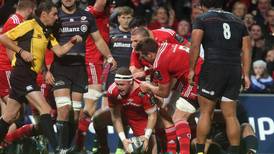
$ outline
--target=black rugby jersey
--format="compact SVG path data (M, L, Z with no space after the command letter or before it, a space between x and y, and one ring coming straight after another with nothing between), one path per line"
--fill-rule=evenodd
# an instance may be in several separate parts
M205 63L227 64L234 65L241 65L241 57L240 57L242 49L242 38L248 35L247 29L241 19L238 18L231 13L222 10L218 10L210 9L208 12L198 16L196 20L193 25L193 29L200 29L204 31L202 42L205 52Z
M70 51L65 55L59 58L60 57L55 56L54 58L54 62L59 62L60 64L69 65L81 65L85 63L85 58L84 58L86 50L85 49L85 44L87 36L91 33L96 32L97 30L96 23L94 17L89 13L83 10L79 9L78 9L72 14L68 14L61 10L63 9L59 9L58 16L58 22L57 26L58 31L56 35L58 35L56 37L60 44L62 45L69 41L72 37L76 35L80 35L83 39L82 43L78 43L72 47Z
M131 42L131 33L129 32L123 32L118 29L120 28L114 28L110 33L110 49L114 58L117 62L118 67L129 67L130 60L130 56L132 51Z

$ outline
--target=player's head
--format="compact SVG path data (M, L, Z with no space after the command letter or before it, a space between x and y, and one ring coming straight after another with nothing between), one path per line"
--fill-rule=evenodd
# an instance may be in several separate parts
M39 18L40 18L41 22L46 26L53 26L55 22L58 18L57 12L57 8L54 3L49 0L45 0L47 1L40 2L40 3L35 11L35 15Z
M30 18L33 14L36 4L34 0L20 0L17 5L17 9L16 10L20 12L24 12L25 17L26 19Z
M156 56L158 49L158 45L155 40L154 40L151 38L147 38L145 39L139 43L137 45L135 49L140 55L140 57L151 63L153 63L156 57Z
M129 28L132 30L139 27L146 27L148 23L147 22L144 18L140 17L135 17L130 21L129 26Z
M128 94L132 88L133 82L133 78L132 74L129 69L124 67L120 67L116 72L115 77L115 82L119 90L120 94L121 95L123 96Z
M140 27L133 29L131 32L131 38L132 48L135 49L138 43L144 40L145 40L145 39L150 37L149 32L146 28L142 27Z
M222 8L225 0L201 0L200 2L202 7L205 7L209 9L212 8Z
M134 12L133 9L127 6L122 6L124 7L120 7L118 10L118 15L117 13L118 18L118 22L120 27L127 30L129 29L129 22L132 20Z
M76 8L76 1L78 0L62 0L61 3L62 3L62 7L63 7L69 10Z

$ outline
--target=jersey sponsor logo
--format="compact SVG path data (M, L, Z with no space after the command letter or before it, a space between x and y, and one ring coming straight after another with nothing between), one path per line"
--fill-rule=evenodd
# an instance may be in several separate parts
M78 27L72 27L74 28L66 27L62 27L64 28L60 28L61 32L65 33L70 32L80 32L80 28Z
M208 94L212 96L216 93L213 91L209 91L205 89L202 89L201 91L206 94Z
M88 29L89 28L85 25L81 25L80 29L84 34Z
M115 42L113 46L114 47L121 47L130 48L131 46L131 44L129 43Z

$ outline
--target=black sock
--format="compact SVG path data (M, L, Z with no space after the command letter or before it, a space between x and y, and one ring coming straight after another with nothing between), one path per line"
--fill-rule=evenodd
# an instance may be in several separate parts
M240 146L230 146L228 149L228 154L239 154L240 152Z
M99 129L95 127L96 137L97 135L98 147L99 153L104 154L110 153L109 152L109 151L107 139L107 133L108 135L107 127L101 128L99 128Z
M56 123L58 134L58 144L60 149L65 149L69 148L69 122L67 121L57 121Z
M76 143L74 143L75 139L77 127L78 125L77 126L78 122L77 124L74 120L70 120L69 125L69 145L72 144L72 145Z
M248 136L247 136L244 138L243 139L245 143L247 149L250 150L250 149L257 150L258 148L258 141L256 137L257 136L250 135Z
M205 144L196 144L196 153L203 152L204 152Z
M44 114L39 116L41 117L40 118L39 127L42 133L48 140L51 146L55 151L57 147L57 142L55 137L55 133L53 127L53 122L50 114Z
M4 141L2 140L4 139L6 134L7 134L10 124L5 121L1 118L0 121L0 141Z

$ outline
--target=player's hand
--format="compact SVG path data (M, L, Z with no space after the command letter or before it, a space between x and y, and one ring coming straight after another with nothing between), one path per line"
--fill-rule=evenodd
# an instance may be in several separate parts
M249 76L244 76L244 90L246 90L250 88L250 83L251 85L250 81Z
M46 84L53 85L55 81L55 80L51 72L49 71L47 71L45 75L45 78Z
M136 79L140 78L144 78L146 75L144 71L138 71L140 72L133 73L133 78L138 78Z
M144 136L141 136L141 140L143 143L143 150L145 153L148 149L149 141L149 139Z
M31 53L24 50L23 50L20 55L23 60L27 62L29 62L33 61L33 57Z
M194 70L190 70L188 76L188 81L190 85L194 85L194 83L193 79L195 74Z
M111 56L110 55L107 59L107 63L110 63L111 65L111 71L115 70L117 67L117 63L113 57Z
M133 143L129 140L127 139L125 139L122 141L124 149L126 153L131 153L132 152L132 148L131 150L129 145Z
M77 35L73 36L70 40L70 41L72 44L81 43L82 41L82 37L80 35Z
M144 81L143 81L139 84L141 91L146 93L150 91L150 84Z

